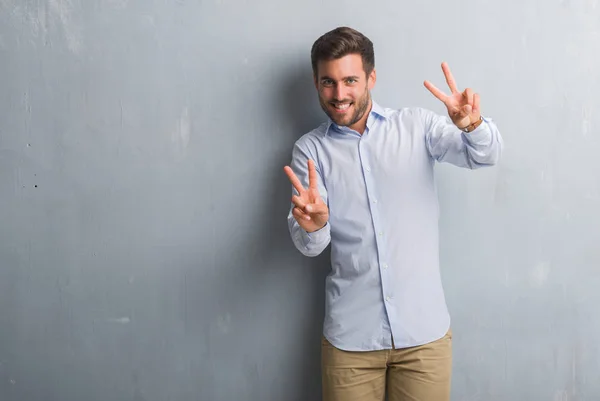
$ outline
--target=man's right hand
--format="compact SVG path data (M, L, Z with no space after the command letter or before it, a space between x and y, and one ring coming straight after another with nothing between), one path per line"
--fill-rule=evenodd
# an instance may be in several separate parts
M317 174L314 162L308 159L309 183L309 188L305 189L300 181L289 166L284 166L284 171L288 176L294 188L298 191L299 195L292 195L292 202L295 206L292 211L292 213L296 220L303 229L308 232L314 232L324 227L328 221L329 215L329 211L327 206L324 202L318 191L317 180Z

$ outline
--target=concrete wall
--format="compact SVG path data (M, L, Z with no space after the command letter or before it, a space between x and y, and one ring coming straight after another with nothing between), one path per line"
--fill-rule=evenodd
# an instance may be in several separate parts
M445 114L444 106L422 87L425 78L445 88L440 62L448 61L460 87L471 86L481 94L483 112L497 121L507 144L501 166L476 173L443 165L437 171L442 209L442 270L453 321L455 351L453 400L518 400L537 401L596 400L600 398L600 212L599 126L600 6L597 0L493 2L302 1L68 0L0 0L0 399L8 401L183 400L305 401L320 398L319 338L323 313L323 281L328 269L328 253L312 260L301 256L292 245L285 222L291 189L281 167L289 161L294 140L323 120L311 81L309 50L317 36L338 25L349 25L366 33L375 43L378 83L372 95L386 107L423 106Z

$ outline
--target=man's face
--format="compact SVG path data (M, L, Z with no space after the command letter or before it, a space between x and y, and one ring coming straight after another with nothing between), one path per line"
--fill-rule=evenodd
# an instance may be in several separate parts
M320 104L323 110L336 124L354 129L363 121L370 106L370 91L375 83L376 76L374 70L367 76L364 70L361 56L357 54L350 54L338 59L321 61L317 65L317 77L315 77L315 83L319 96Z

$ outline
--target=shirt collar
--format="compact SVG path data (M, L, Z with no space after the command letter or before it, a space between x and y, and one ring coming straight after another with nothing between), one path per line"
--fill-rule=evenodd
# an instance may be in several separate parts
M380 117L387 120L388 116L386 114L384 109L376 102L372 99L372 105L371 110L367 119L367 128L370 129L373 123L377 117ZM326 134L330 133L330 129L334 128L340 132L344 132L350 129L346 127L340 127L329 118L328 119L326 130Z

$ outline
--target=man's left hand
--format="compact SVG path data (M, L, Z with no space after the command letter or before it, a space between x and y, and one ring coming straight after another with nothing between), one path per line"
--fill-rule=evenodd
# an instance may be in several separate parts
M469 88L465 89L462 93L458 90L453 76L446 62L442 62L442 67L447 83L451 91L451 95L447 95L436 87L429 81L424 82L425 87L437 98L444 103L448 110L449 117L458 128L462 129L476 122L480 119L480 103L479 95Z

